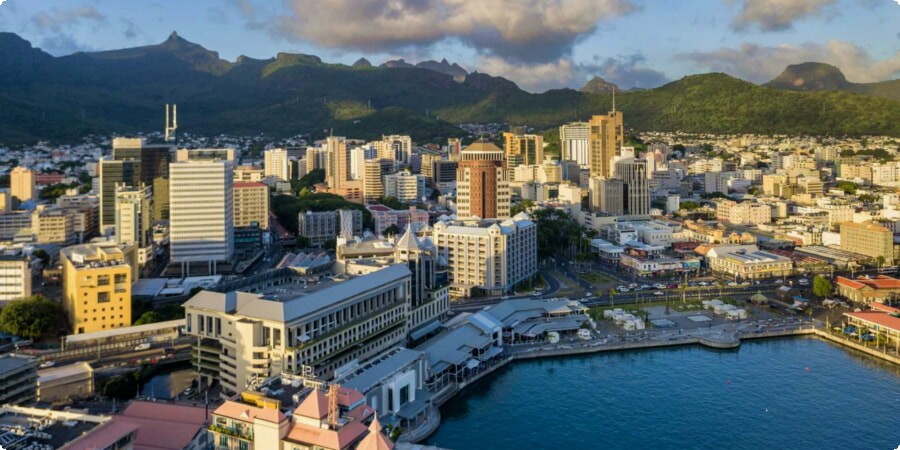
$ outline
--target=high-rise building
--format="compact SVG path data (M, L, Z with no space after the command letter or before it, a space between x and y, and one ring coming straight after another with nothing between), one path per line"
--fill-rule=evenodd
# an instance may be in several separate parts
M24 202L32 200L36 197L35 186L35 172L25 167L18 166L10 171L10 190L12 197L16 198L19 202Z
M893 233L890 229L872 222L857 223L847 222L840 224L840 246L842 250L864 255L876 260L880 258L885 266L893 265L894 259L894 248Z
M124 244L134 244L141 248L152 246L152 220L154 212L152 191L148 185L139 188L129 187L119 187L116 194L116 205L115 230L117 242Z
M169 144L147 144L144 139L116 138L113 142L113 153L111 159L123 161L128 160L140 162L139 182L151 187L154 201L153 221L167 220L169 212L168 170L172 157L173 146ZM139 184L132 184L134 188Z
M624 144L624 138L623 117L621 112L612 111L606 115L594 115L589 122L590 132L589 136L590 156L590 173L592 177L611 178L613 173L613 158L621 154L621 149Z
M458 297L468 297L479 291L494 295L507 292L520 282L537 273L537 248L536 225L523 213L509 220L501 222L494 220L482 221L476 224L468 224L438 221L433 227L432 240L437 247L440 257L447 261L451 280L451 295Z
M573 122L559 127L561 149L561 156L563 160L568 160L577 162L580 167L586 168L590 168L590 125L586 122Z
M326 153L325 180L329 188L337 190L343 187L350 178L350 149L344 137L339 137L331 136L326 139L326 145L325 149Z
M170 225L169 230L171 262L181 264L183 273L190 270L189 263L204 262L208 264L209 273L216 273L216 263L231 260L234 250L233 209L233 150L205 150L178 150L177 161L170 164Z
M0 254L0 305L9 301L29 297L32 292L32 276L29 262L31 259L20 251L5 251Z
M364 199L366 203L370 203L375 202L385 195L384 181L384 176L389 174L393 171L394 165L392 161L387 159L371 159L364 162L363 185Z
M589 181L589 187L591 207L592 211L605 213L613 215L624 215L624 184L622 180L611 178L607 179L599 178L591 178Z
M475 142L463 149L460 155L460 161L479 160L497 161L499 166L503 166L505 163L505 155L504 150L489 142L478 141L480 142Z
M626 158L616 162L616 174L618 178L622 179L624 186L623 201L624 213L627 215L649 215L650 211L649 181L647 177L647 161L642 159L632 158Z
M393 197L403 202L412 203L418 201L424 195L425 183L425 177L405 171L398 173L385 175L383 178L384 182L385 196Z
M433 163L433 186L443 192L455 188L456 180L456 173L458 169L459 161L457 160L440 160Z
M138 265L136 247L132 245L119 244L111 242L78 245L64 248L60 252L63 285L62 302L74 334L88 333L130 326L132 322L131 286L138 278Z
M438 152L437 152L424 149L420 152L421 162L420 174L426 178L426 183L433 186L434 178L434 162L443 160L442 155Z
M377 157L383 159L388 159L396 162L400 164L409 165L412 154L413 143L410 136L398 135L392 135L388 136L382 136L382 141L376 141L375 146L377 150Z
M350 157L351 161L350 166L350 178L353 180L363 180L365 171L365 163L367 160L377 158L377 152L374 147L364 146L362 147L354 147L351 151Z
M117 190L123 187L139 187L141 183L142 164L140 160L129 159L125 160L101 160L98 165L100 182L100 193L99 228L102 234L115 227L116 213L116 196Z
M249 227L255 224L262 230L268 229L269 221L269 188L265 184L257 182L235 182L233 186L234 208L233 212L234 216L234 227L237 228Z
M506 176L506 170L498 165L498 161L488 160L464 160L459 163L457 174L457 216L461 218L477 217L482 219L489 218L509 218L511 197L509 182Z
M306 173L310 173L314 170L326 168L327 160L327 153L324 148L314 147L308 147L306 153Z
M507 168L512 169L520 165L535 165L540 164L543 160L543 138L541 135L527 134L519 134L508 132L503 133L504 141L504 149L507 162Z
M328 240L335 240L343 232L350 231L351 236L362 235L362 212L353 208L352 210L327 211L318 212L308 211L298 213L298 234L308 239L311 246L322 247Z
M271 149L264 152L264 175L267 183L273 185L278 182L290 181L292 178L291 164L288 155L288 151L284 149Z
M246 165L245 165L235 167L233 171L234 175L234 182L262 182L264 178L264 171L261 167Z

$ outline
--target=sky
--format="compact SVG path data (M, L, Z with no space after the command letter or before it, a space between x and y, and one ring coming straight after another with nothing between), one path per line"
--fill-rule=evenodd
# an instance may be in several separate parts
M694 73L721 72L760 84L776 77L787 65L816 60L838 66L851 82L872 82L900 78L900 0L0 0L0 31L14 32L55 57L79 51L105 50L154 44L164 41L172 31L233 61L240 55L268 59L280 52L316 54L328 62L351 64L362 56L375 64L402 57L409 62L445 58L469 70L505 77L534 93L561 87L577 88L596 75L625 88L652 88Z

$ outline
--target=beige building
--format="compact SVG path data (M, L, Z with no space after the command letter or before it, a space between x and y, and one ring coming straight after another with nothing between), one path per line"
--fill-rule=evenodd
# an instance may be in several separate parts
M288 153L286 149L271 149L264 152L264 173L266 182L273 185L277 182L291 181L292 177L291 162L288 157Z
M772 208L767 205L754 203L749 201L739 203L734 201L722 199L715 202L717 206L716 211L717 219L722 222L725 222L737 225L750 225L767 224L771 222L772 216Z
M67 244L76 242L74 210L51 207L41 207L33 213L33 228L36 234L38 243L56 243Z
M590 173L591 177L610 178L613 174L613 157L620 155L624 142L624 133L623 116L621 112L612 111L606 115L595 115L588 121L590 131L589 140L590 162Z
M259 228L264 230L268 229L269 221L269 189L267 185L257 182L235 182L233 185L234 209L234 227L248 227L255 223Z
M153 200L152 189L148 186L140 188L124 187L118 187L116 194L116 238L120 244L134 244L143 249L152 246Z
M194 360L203 375L219 380L227 391L240 392L254 376L264 379L283 372L296 373L308 370L323 379L331 379L336 369L354 360L363 361L405 341L407 334L407 317L410 304L411 272L405 265L397 264L372 273L335 283L327 282L293 290L283 284L280 293L268 295L235 292L223 293L202 291L185 303L187 333L199 339L201 358Z
M264 170L256 166L243 165L234 168L234 182L262 182L264 178Z
M62 300L74 335L131 326L132 313L131 294L132 285L138 278L138 267L136 247L132 245L119 244L111 242L103 242L66 247L60 251L63 285Z
M32 292L32 274L30 268L30 258L20 252L12 251L0 253L0 305L9 301L29 297Z
M874 259L883 258L883 265L892 265L894 260L894 253L893 232L889 229L871 222L858 223L848 222L840 224L841 245L841 249L847 251L868 256Z
M392 160L384 159L369 159L364 162L363 183L364 199L366 203L372 203L378 201L381 197L385 196L385 188L383 180L384 176L390 174L393 170L394 165Z
M709 250L706 254L706 258L711 270L733 278L739 281L791 276L793 268L793 263L791 259L782 256L759 250L756 245L719 245Z
M35 175L34 171L24 167L19 166L14 168L10 173L10 194L20 202L25 202L36 198L35 179Z
M507 293L517 284L536 274L537 268L536 225L523 212L514 218L502 221L458 222L438 222L433 226L432 239L440 256L447 261L451 280L451 297L468 297L480 291L495 295Z
M592 177L589 181L590 203L592 211L606 213L612 215L624 215L624 182L620 179L608 179Z

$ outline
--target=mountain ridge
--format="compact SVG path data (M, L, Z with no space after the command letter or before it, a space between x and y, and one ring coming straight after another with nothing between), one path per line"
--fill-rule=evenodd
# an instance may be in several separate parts
M429 68L436 66L464 69L445 60L420 67L394 68L326 63L314 55L283 53L267 59L240 57L233 63L221 59L217 53L174 34L160 44L118 50L53 57L12 33L0 33L0 56L6 64L0 66L0 142L32 142L38 139L72 139L91 133L129 133L161 128L162 104L179 103L181 130L198 134L241 133L288 135L307 133L318 138L324 128L363 139L391 133L410 133L418 140L439 139L464 134L453 123L500 122L546 129L608 111L612 96L559 88L538 94L525 92L510 80L477 72L468 73L462 78ZM759 86L720 73L688 76L654 89L616 93L617 109L624 112L626 127L641 130L729 133L880 134L900 136L900 102L840 91L798 92Z

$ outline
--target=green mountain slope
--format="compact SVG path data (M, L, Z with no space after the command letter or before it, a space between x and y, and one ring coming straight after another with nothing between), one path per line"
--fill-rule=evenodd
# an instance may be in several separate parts
M837 90L857 93L872 96L900 100L900 80L894 80L872 83L855 83L848 81L839 68L828 64L813 62L808 62L789 66L777 77L763 86L796 91L830 91Z
M536 94L525 92L509 80L480 73L467 74L464 81L428 68L392 68L326 63L316 56L282 53L268 60L240 57L233 63L174 34L158 45L94 53L81 53L55 58L35 48L14 34L0 32L0 132L0 143L22 143L42 139L68 140L93 132L122 133L162 129L164 103L178 103L180 131L202 134L223 133L311 134L314 139L326 135L326 130L361 138L375 137L383 133L407 132L421 142L463 134L453 123L500 122L544 128L606 112L611 106L611 95L562 89ZM693 75L655 89L617 93L617 107L625 113L626 126L639 130L735 133L883 134L900 136L900 101L842 92L794 92L754 85L722 74Z

